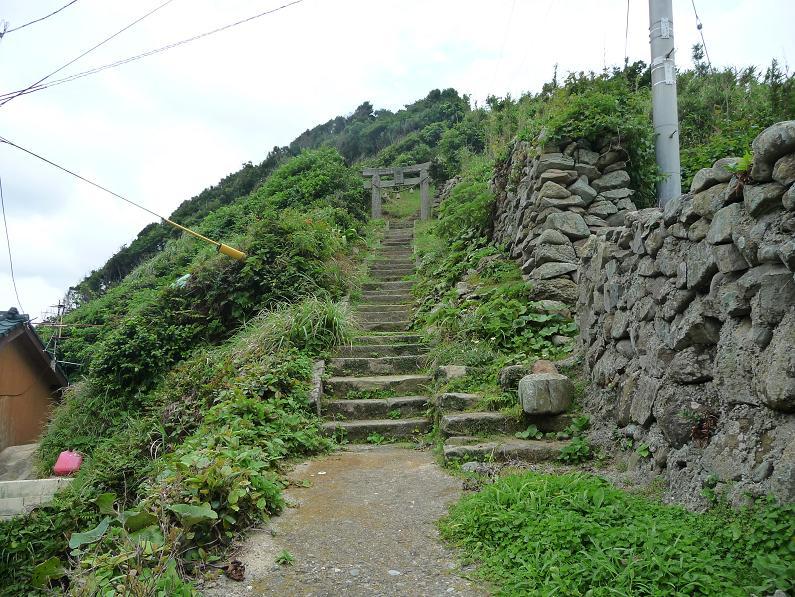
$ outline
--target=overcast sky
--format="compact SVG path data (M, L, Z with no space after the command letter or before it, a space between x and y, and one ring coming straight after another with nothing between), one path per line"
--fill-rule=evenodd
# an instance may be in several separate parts
M558 63L560 72L590 70L624 62L626 4L624 0L309 0L211 37L89 77L18 98L0 109L0 134L166 215L182 202L249 161L260 162L274 145L285 145L303 131L370 100L378 108L396 109L426 95L430 89L453 87L481 102L487 95L538 91ZM155 218L0 143L0 167L20 298L26 311L35 317ZM0 93L25 87L164 1L80 0L53 17L0 39ZM772 58L795 61L794 0L696 0L711 60L717 65L767 65ZM173 0L170 4L58 75L70 74L155 48L283 4L285 0ZM0 16L12 28L66 5L66 0L0 0ZM649 61L647 0L630 0L628 48L629 59ZM679 66L690 65L690 48L698 36L691 0L673 0ZM0 310L15 305L4 242L0 246Z

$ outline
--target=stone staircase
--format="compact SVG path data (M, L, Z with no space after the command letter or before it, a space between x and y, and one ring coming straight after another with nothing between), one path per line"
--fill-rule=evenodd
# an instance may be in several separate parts
M413 220L391 221L369 270L371 281L364 284L361 304L357 307L356 316L365 333L354 340L351 346L340 347L328 364L327 370L331 375L324 385L323 415L329 420L323 425L324 433L354 441L365 440L374 433L388 439L413 437L430 431L432 422L427 413L431 400L425 395L430 379L425 370L425 349L418 335L408 333L413 305L410 282L405 278L414 272L413 239Z

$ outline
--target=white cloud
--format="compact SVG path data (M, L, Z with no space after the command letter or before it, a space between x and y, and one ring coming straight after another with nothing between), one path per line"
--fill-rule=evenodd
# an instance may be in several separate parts
M369 100L377 107L396 109L427 94L431 88L455 87L481 102L490 93L538 91L557 63L561 77L568 71L593 70L623 62L626 0L346 0L307 0L301 4L203 40L103 73L16 99L0 110L0 133L159 211L167 212L246 162L262 160L272 146L288 144L297 134ZM0 147L0 162L23 305L35 315L134 236L152 217L5 146ZM52 18L7 36L0 43L0 92L23 87L158 4L158 0L135 2L83 0ZM712 60L715 64L766 65L771 58L795 56L795 40L788 29L795 20L795 5L789 0L699 0L697 4ZM68 74L172 42L281 4L281 0L176 0L63 73ZM647 0L630 0L629 58L648 61ZM679 65L689 65L690 48L698 39L690 0L674 0ZM0 16L15 26L61 6L60 0L6 0L0 8ZM4 249L0 246L0 309L14 304Z

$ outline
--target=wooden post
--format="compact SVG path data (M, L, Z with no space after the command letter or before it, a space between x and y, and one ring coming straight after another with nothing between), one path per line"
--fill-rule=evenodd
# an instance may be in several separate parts
M421 220L425 221L430 219L432 214L431 213L432 209L429 188L429 176L427 171L423 170L420 174L420 187L421 209Z
M380 176L375 173L372 177L371 206L371 215L373 219L378 219L382 217L382 201L380 183Z

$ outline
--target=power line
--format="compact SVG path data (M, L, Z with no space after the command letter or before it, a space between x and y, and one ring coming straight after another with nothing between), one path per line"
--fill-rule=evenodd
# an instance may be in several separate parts
M53 71L22 90L9 97L0 103L0 108L16 97L38 85L55 74L66 68L88 54L95 50L154 13L175 0L167 0L161 4L110 36L82 53L62 66Z
M625 35L624 58L624 65L626 69L628 62L628 36L629 24L630 4L630 0L627 0L626 16Z
M234 248L209 238L186 227L181 225L166 217L161 215L142 205L115 192L79 174L9 140L0 135L0 142L7 144L83 181L140 209L160 219L178 229L215 246L219 252L238 260L242 260L246 258L246 254Z
M73 0L68 3L60 8L44 16L19 26L5 31L5 35L6 34L22 29L28 26L36 23L46 19L60 12L73 4L77 2L77 0Z
M703 32L703 26L696 9L695 0L691 0L698 30L700 34L702 42L702 46L706 57L708 66L711 68L711 62L707 48Z
M0 100L8 96L13 97L38 91L58 85L113 68L177 47L240 25L300 3L305 0L296 0L277 7L246 18L182 40L123 59L55 80L43 85L36 84L25 89L0 94Z
M15 277L10 238L6 216L3 191L2 186L2 179L0 176L0 206L2 209L2 213L5 233L7 244L9 264L12 283L17 302L22 313L26 312L25 311L20 301Z

